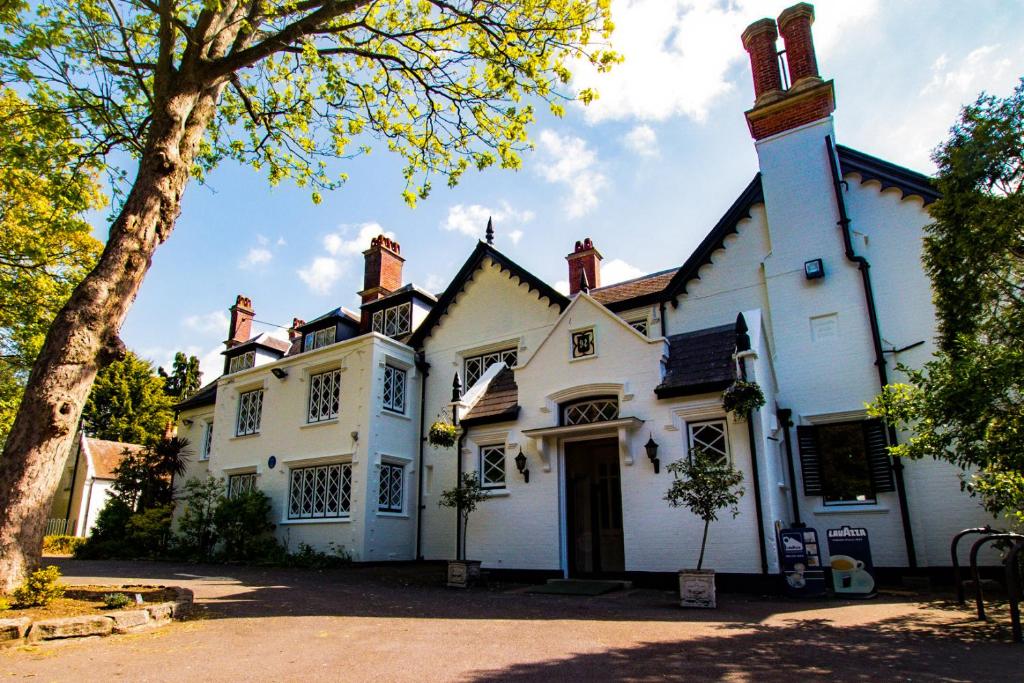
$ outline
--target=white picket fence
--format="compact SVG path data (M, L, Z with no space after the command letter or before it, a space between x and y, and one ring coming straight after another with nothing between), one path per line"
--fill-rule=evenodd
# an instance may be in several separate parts
M73 535L75 527L75 520L59 519L48 519L47 522L45 535Z

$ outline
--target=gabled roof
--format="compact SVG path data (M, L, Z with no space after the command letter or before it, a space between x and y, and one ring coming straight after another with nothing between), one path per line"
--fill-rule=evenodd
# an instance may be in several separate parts
M420 347L463 290L473 274L485 264L487 258L491 259L502 271L506 271L527 285L530 291L536 291L538 298L549 300L550 305L557 305L561 311L569 304L569 299L513 261L490 245L480 241L447 288L438 298L437 303L407 342L411 347Z
M890 188L899 189L904 197L912 195L921 197L926 206L940 197L932 179L928 176L838 144L836 148L842 173L857 173L866 181L879 181L883 190Z
M518 397L518 387L515 381L513 369L505 367L489 383L486 390L466 416L462 418L461 424L467 427L477 425L516 420L519 412Z
M217 389L217 380L215 380L199 390L190 397L174 405L175 411L180 412L209 405L213 405L216 403Z
M288 352L291 347L291 342L274 337L265 332L244 342L222 352L222 355L231 356L237 355L252 348L260 347L283 355Z
M591 290L590 293L593 298L613 310L626 310L618 304L631 302L640 297L659 294L671 280L678 268L665 270L629 280Z
M667 298L674 298L686 292L687 283L699 278L698 270L703 266L712 262L713 253L724 246L725 239L731 234L738 233L737 226L740 221L750 217L753 206L764 201L760 172L754 177L735 201L671 279L661 296L655 295L651 301L630 302L630 307L643 305Z
M736 349L737 330L734 323L668 337L669 345L669 358L662 384L654 389L659 398L679 397L724 390L735 380L735 365L733 355Z
M124 459L127 455L139 453L146 449L143 445L98 439L82 436L82 447L96 479L112 480L116 478L115 469Z

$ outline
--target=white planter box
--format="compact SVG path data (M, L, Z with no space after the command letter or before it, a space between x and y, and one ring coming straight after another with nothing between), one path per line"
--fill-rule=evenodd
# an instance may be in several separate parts
M715 574L714 570L683 569L679 571L679 582L680 604L683 607L716 608Z
M447 587L465 588L478 582L481 574L481 561L456 561L448 561Z

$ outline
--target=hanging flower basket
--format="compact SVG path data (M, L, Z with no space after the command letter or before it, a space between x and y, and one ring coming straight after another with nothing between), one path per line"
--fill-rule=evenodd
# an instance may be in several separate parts
M456 426L450 423L438 420L434 422L429 429L428 438L428 442L435 447L445 448L449 448L455 445L458 437L458 430Z
M726 411L738 417L745 417L750 413L759 409L766 403L763 393L758 383L736 380L723 394L723 406Z

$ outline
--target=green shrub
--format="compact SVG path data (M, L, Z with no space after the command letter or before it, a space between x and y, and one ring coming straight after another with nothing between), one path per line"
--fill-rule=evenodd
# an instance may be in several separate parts
M111 498L97 517L97 521L86 541L75 549L75 557L79 559L155 558L165 556L170 539L173 509L173 504L164 505L133 513L128 505L116 498Z
M224 559L231 561L246 561L259 560L278 545L271 533L275 525L270 522L271 506L270 499L261 491L257 490L239 494L231 498L223 498L214 512L214 523L216 531L223 544L222 552Z
M131 558L138 557L157 558L165 555L170 542L173 512L173 503L150 508L134 514L129 519L126 525L125 549Z
M328 552L319 551L307 543L300 543L296 553L288 554L285 563L289 566L310 569L332 569L351 564L352 560L351 556L344 547L331 542L328 546Z
M224 487L223 479L208 477L204 480L193 478L188 480L185 485L186 496L184 510L179 522L179 533L176 540L178 554L187 559L203 561L211 559L213 552L218 540L214 517L215 511L223 499Z
M122 557L126 556L123 552L127 524L132 515L132 510L127 504L117 498L111 498L99 513L86 541L77 547L74 554L77 559L102 559Z
M106 607L112 609L120 609L128 606L133 603L133 600L123 593L110 593L102 596L102 599Z
M58 567L52 565L45 568L40 568L30 571L24 583L13 591L13 597L16 604L20 607L46 606L54 599L62 597L65 591L65 587L57 583L61 575Z
M81 537L66 535L52 535L43 537L43 550L44 554L68 555L74 555L78 548L87 540Z
M0 612L6 611L11 609L11 604L5 596L0 596Z

